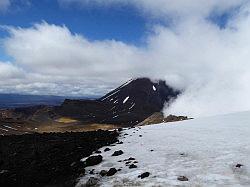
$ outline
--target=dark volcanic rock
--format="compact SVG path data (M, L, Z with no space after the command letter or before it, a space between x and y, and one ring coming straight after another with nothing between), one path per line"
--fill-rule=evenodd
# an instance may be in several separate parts
M126 126L132 126L142 121L151 115L156 112L160 112L163 108L164 104L167 103L173 99L175 99L180 92L175 90L170 87L166 85L165 81L152 82L149 78L139 78L138 79L132 80L122 85L99 99L95 100L72 100L66 99L61 106L55 108L55 113L59 115L69 117L88 123L97 123L114 124L118 124Z
M138 167L134 164L131 164L129 167L129 169L136 168Z
M235 166L236 168L240 168L244 165L240 164L236 164Z
M102 162L102 156L100 155L96 155L98 156L92 156L88 157L84 163L85 167L89 166L93 166L98 164Z
M140 178L142 179L147 177L151 174L148 172L144 172L146 173L143 173L137 177Z
M111 155L114 156L118 156L123 154L123 151L121 150L117 151L116 151Z
M112 176L118 171L114 168L110 168L106 175L108 176Z
M185 176L179 176L177 179L177 180L182 181L188 181L188 178Z
M94 169L93 169L88 173L92 175L94 174Z
M108 148L106 148L105 147L104 152L110 151L112 149Z
M131 157L127 160L135 160L135 158Z
M117 141L118 132L106 131L92 131L94 132L72 133L56 133L32 134L22 135L0 136L0 157L2 161L2 165L0 167L0 186L74 186L77 178L85 173L84 167L84 163L79 160L92 154L92 152ZM101 160L98 156L98 162Z
M101 170L99 174L102 176L106 176L108 172L105 170Z

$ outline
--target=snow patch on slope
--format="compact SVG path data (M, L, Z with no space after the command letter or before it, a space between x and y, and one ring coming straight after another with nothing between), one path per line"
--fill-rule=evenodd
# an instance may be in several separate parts
M5 127L9 129L15 130L19 130L17 129L6 125L2 125Z
M130 111L135 105L135 103L133 103L129 109Z
M119 115L114 116L112 117L113 119L119 117Z
M0 128L0 130L8 132L9 130L2 128Z
M155 92L156 90L156 88L153 84L152 88Z
M123 169L113 176L101 178L98 174L96 177L100 178L100 185L109 187L117 185L124 186L179 186L250 186L250 129L250 111L241 113L212 117L186 121L146 126L141 127L141 129L130 129L122 132L130 135L120 138L123 144L118 144L114 147L110 147L112 151L104 152L105 147L101 149L104 160L102 163L94 167L85 168L88 170L94 169L98 172L103 169L107 170L111 167ZM126 166L124 162L117 162L133 156L138 162L138 168L130 169ZM136 176L146 171L151 173L149 177L144 179L140 179ZM117 157L111 157L112 153L117 150L123 150L124 154ZM177 176L185 176L190 180L186 182L178 181ZM80 181L79 185L84 183L90 176L86 175ZM236 168L236 164L243 164L242 168Z
M123 100L123 104L125 104L129 98L129 96L128 96Z

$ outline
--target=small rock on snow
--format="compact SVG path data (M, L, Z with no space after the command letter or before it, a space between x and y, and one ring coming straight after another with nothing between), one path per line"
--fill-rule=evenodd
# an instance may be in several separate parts
M112 176L118 171L114 168L110 168L106 175L108 176Z
M137 177L140 178L142 179L147 177L151 174L148 172L144 172L146 173L143 173Z
M129 169L136 168L138 167L134 164L131 164L129 167Z
M121 150L117 151L116 151L111 155L114 156L118 156L123 154L123 151Z
M101 170L100 173L101 176L106 176L108 172L105 170Z
M131 157L127 160L135 160L135 158Z
M88 173L92 175L94 174L94 169L93 169Z
M236 164L235 168L236 166L236 168L240 168L244 165L240 164Z
M188 181L188 178L185 176L179 176L177 179L180 181Z
M108 148L106 148L105 147L104 152L110 151L112 149Z

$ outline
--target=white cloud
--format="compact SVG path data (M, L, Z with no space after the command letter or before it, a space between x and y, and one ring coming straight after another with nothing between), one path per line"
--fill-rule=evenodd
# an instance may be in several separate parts
M0 78L2 82L5 79L13 79L22 77L23 72L21 72L23 71L14 65L8 62L0 62Z
M103 93L115 85L117 85L131 77L133 69L130 65L136 60L137 49L133 46L129 46L121 42L111 40L103 41L96 41L90 42L84 37L76 34L72 34L65 26L50 25L45 22L37 24L30 28L19 28L11 27L7 28L10 34L10 36L4 40L4 47L8 54L10 56L14 59L14 63L21 67L26 75L26 81L35 83L33 84L25 84L23 88L31 88L34 84L34 89L38 89L38 85L44 85L44 92L56 94L81 94L81 95L93 93L95 91L95 95ZM58 85L62 85L68 88L63 92L62 92ZM8 71L0 66L0 70L6 72ZM105 87L100 87L103 83ZM81 88L76 89L79 85ZM96 85L97 82L101 85ZM71 89L69 85L72 85Z
M4 46L9 55L15 59L12 64L7 64L8 68L0 66L0 72L5 72L6 82L0 82L1 89L36 93L65 94L100 94L117 85L131 77L146 76L153 78L165 78L170 85L184 90L183 94L166 110L166 114L171 113L191 116L195 117L250 109L250 89L249 85L250 77L249 69L250 49L250 7L248 3L240 4L244 1L203 1L199 4L197 0L187 1L172 1L171 7L166 5L171 1L145 1L128 1L142 7L145 11L149 11L153 14L158 12L162 9L162 14L177 15L181 18L171 28L157 25L153 28L154 33L147 37L147 45L142 48L129 45L122 42L110 40L98 41L90 41L83 36L70 32L66 26L50 25L45 22L37 24L30 28L9 28L10 36L4 42ZM223 30L215 24L207 20L207 16L216 8L219 13L238 5L242 6L230 20ZM13 68L22 74L16 81L12 79Z
M99 5L104 6L121 4L124 5L132 5L137 6L139 10L143 10L148 13L155 16L163 16L167 15L180 17L193 16L206 16L213 11L224 11L243 4L248 1L246 0L190 0L135 0L58 0L59 3L63 5L78 4L78 5L87 6Z
M10 0L0 0L0 12L5 11L7 10L11 3L10 4Z

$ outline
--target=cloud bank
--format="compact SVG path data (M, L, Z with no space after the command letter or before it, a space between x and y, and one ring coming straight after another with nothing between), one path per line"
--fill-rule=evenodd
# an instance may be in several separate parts
M98 0L93 1L75 0L70 3L79 3L83 6L98 4L107 6L122 3L128 3L137 7L150 16L171 17L174 21L171 26L155 25L152 29L152 33L146 38L146 46L138 47L114 40L90 41L85 37L71 32L66 26L54 25L44 22L36 24L29 28L22 28L8 27L9 37L4 40L4 48L9 56L13 58L12 62L0 62L0 91L9 92L17 92L64 95L82 95L91 94L100 95L131 77L148 76L154 79L163 78L172 86L185 92L165 110L166 114L177 114L195 117L226 113L245 110L250 110L250 86L248 86L250 79L250 52L250 4L243 0L201 1L196 0L184 1L156 0L120 1L109 0L104 1ZM236 10L223 28L208 18L212 14L220 15L232 9ZM64 0L58 0L66 6L70 1Z

